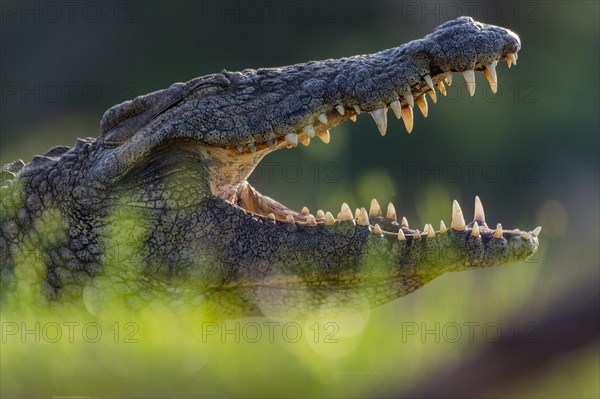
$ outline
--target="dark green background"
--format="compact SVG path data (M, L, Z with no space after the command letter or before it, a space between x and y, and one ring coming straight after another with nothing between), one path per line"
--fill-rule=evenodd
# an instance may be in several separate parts
M56 363L34 350L3 351L1 375L3 395L51 394L137 395L336 396L417 392L439 380L440 372L462 365L494 346L487 340L434 343L433 336L403 341L400 333L407 323L495 322L505 327L502 338L510 338L511 326L534 326L533 340L501 359L489 357L502 365L485 384L490 395L598 397L598 368L597 313L567 321L568 330L561 332L545 322L555 314L576 315L581 303L591 303L597 312L599 274L598 105L599 5L594 1L470 2L330 1L242 2L238 1L26 2L1 2L1 56L0 162L21 158L25 161L54 145L73 145L77 137L97 136L101 114L112 105L193 77L220 71L286 65L299 62L379 51L423 36L447 19L468 13L478 20L510 28L521 36L522 45L517 66L509 70L504 62L498 66L499 93L494 96L480 73L475 98L468 98L463 78L456 73L446 99L439 96L426 121L415 109L415 129L410 136L391 113L388 134L381 139L369 115L334 129L328 147L316 140L309 148L278 152L266 158L251 181L262 192L296 209L305 206L336 211L344 200L354 207L367 205L372 197L396 203L396 209L414 225L449 223L451 199L459 199L466 214L471 214L474 194L482 197L489 223L526 229L543 226L539 253L530 261L517 266L446 275L416 293L371 311L363 330L324 352L309 345L296 344L291 351L276 343L259 346L221 346L199 367L187 367L177 353L189 353L180 335L168 335L178 342L142 344L135 353L92 351L65 346L66 360ZM16 367L27 359L53 371L36 389L28 383L33 377ZM456 392L485 392L478 385L454 380ZM84 374L74 359L79 355L96 358ZM509 374L523 364L529 365L521 380ZM558 342L574 344L565 349L551 340L558 334ZM530 354L540 350L549 355L541 360ZM114 364L130 361L131 367L113 368ZM597 332L589 337L590 324Z

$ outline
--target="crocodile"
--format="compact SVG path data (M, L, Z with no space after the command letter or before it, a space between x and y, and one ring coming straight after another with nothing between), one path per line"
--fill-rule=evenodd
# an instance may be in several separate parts
M0 203L1 303L81 303L93 310L112 304L137 308L156 301L205 307L219 314L249 316L345 307L372 308L410 293L444 273L524 261L538 250L540 227L530 231L504 229L500 224L488 227L481 202L476 196L473 220L467 224L457 201L453 202L450 228L442 220L438 229L427 223L423 229L410 228L406 218L399 218L392 203L382 208L376 200L354 211L344 202L339 212L293 210L254 189L246 180L263 157L275 151L309 145L313 138L329 144L331 128L368 112L381 135L386 134L388 109L412 132L415 104L426 117L428 110L427 95L435 103L438 92L444 96L454 73L463 75L470 95L475 93L475 71L482 71L494 93L497 87L496 65L501 61L516 65L521 44L518 35L507 29L462 17L445 22L424 38L372 54L309 62L283 67L225 71L196 78L113 106L101 117L99 137L79 139L73 147L57 146L25 163L19 160L3 166Z

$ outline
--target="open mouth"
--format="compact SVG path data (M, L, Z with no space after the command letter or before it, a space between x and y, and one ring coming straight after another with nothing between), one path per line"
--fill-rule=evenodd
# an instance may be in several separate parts
M261 194L245 180L263 157L269 153L286 148L291 149L300 145L309 146L312 140L319 139L327 145L331 140L330 129L349 120L356 121L358 115L370 114L380 134L385 136L387 129L388 108L397 118L402 120L408 133L412 132L414 124L414 107L418 108L425 118L428 114L428 97L436 104L438 93L446 96L446 85L452 85L452 72L437 71L425 75L407 90L386 95L387 99L394 98L391 102L381 98L382 107L374 109L370 104L335 104L331 108L312 116L310 122L289 127L290 132L261 141L249 140L224 147L203 147L204 157L210 160L208 169L211 175L211 190L214 195L256 217L301 226L331 226L341 222L348 222L369 227L375 234L396 236L399 240L418 239L422 236L432 237L448 230L443 220L437 229L426 223L423 229L411 229L405 217L399 220L392 202L382 209L376 198L372 200L368 210L364 208L351 209L345 202L339 210L334 212L319 210L312 214L306 207L299 211L291 209L271 198ZM450 228L459 231L469 229L470 234L476 237L480 235L499 238L506 234L521 234L525 240L540 233L540 227L526 233L515 230L504 230L500 224L490 229L485 222L484 210L480 200L476 196L473 222L466 224L459 202L453 201ZM498 82L496 68L498 61L506 61L509 67L517 62L518 56L515 52L506 54L488 64L477 63L474 69L459 71L465 79L470 97L476 92L475 71L482 71L493 93L497 92Z

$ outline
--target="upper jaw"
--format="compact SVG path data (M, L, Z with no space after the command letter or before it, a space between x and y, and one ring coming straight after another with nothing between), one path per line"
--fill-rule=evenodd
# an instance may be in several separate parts
M498 61L506 61L509 67L516 62L521 45L517 35L506 29L476 22L466 16L443 24L425 38L394 48L369 55L295 65L288 67L245 71L241 73L227 73L232 85L230 89L234 97L236 91L244 92L250 88L263 87L265 80L278 79L289 84L286 89L296 91L291 94L280 95L278 86L273 89L268 98L258 98L250 100L260 102L263 108L259 110L270 118L268 125L233 136L224 146L239 153L243 153L294 147L300 144L309 145L311 139L318 137L327 144L330 140L329 129L350 119L354 120L359 113L370 113L383 136L387 131L387 111L390 107L397 118L402 119L408 132L413 131L413 110L416 105L426 116L428 107L426 93L435 103L437 99L436 88L445 96L445 84L452 84L452 73L457 72L463 75L466 81L469 94L473 97L475 90L474 71L483 71L493 92L497 90L498 83L496 68ZM233 117L238 121L248 121L252 117L244 114L244 107Z

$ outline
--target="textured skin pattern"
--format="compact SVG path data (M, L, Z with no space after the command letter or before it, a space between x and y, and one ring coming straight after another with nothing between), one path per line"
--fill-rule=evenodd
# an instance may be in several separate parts
M417 238L412 230L404 229L406 240L397 240L398 224L381 217L371 217L371 226L378 222L386 232L377 236L369 226L357 226L353 220L329 226L275 221L249 213L220 197L215 187L237 188L266 153L282 146L282 137L311 123L323 112L329 122L314 127L320 133L354 116L353 104L367 112L398 100L408 106L401 94L409 91L416 98L428 90L422 76L429 73L436 84L448 71L483 70L484 65L518 51L521 43L512 32L463 17L443 24L425 38L375 54L275 68L228 72L202 77L117 105L104 113L100 138L79 140L74 148L56 147L26 165L18 161L2 168L0 215L0 277L3 301L18 301L24 297L35 301L83 299L88 308L100 307L104 300L116 299L135 306L155 299L160 294L172 302L209 303L219 313L252 314L345 305L365 307L383 303L411 292L442 273L523 260L537 251L537 238L524 239L519 231L505 231L502 238L493 238L494 231L484 229L477 238L471 234L472 223L463 231L452 230L430 237ZM335 104L345 104L347 111L343 117L334 111ZM260 151L249 151L247 145L255 145Z

